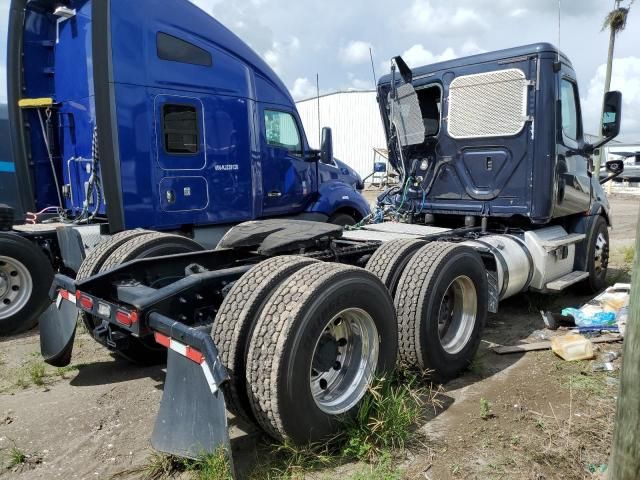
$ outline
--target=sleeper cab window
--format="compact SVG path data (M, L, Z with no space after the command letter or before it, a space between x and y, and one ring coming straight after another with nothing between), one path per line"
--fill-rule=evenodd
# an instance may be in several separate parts
M199 135L197 110L195 106L184 104L166 104L162 107L164 143L165 151L170 154L197 154L199 149Z
M578 124L577 101L577 97L574 84L570 81L566 79L561 79L561 101L562 123L563 132L565 136L573 140L578 140Z
M160 59L164 60L209 67L212 65L212 55L207 51L191 43L168 34L161 32L157 32L157 54Z
M302 155L302 150L301 139L295 119L290 113L272 110L265 110L264 114L265 132L266 141L269 146L288 150L292 155Z

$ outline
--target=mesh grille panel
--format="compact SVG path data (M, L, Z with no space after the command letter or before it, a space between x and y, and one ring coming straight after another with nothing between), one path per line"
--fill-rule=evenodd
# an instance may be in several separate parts
M423 142L425 137L425 129L419 102L418 97L415 90L411 84L404 84L397 88L397 99L394 106L393 119L400 142L403 146L419 144Z
M507 69L499 71L463 76L456 78L451 82L449 96L449 106L448 129L449 135L454 138L491 137L515 135L521 131L526 121L527 89L527 82L524 73L518 69Z

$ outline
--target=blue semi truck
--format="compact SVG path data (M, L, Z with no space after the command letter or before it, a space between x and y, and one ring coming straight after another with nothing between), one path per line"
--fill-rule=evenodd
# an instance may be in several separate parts
M3 142L12 146L18 192L11 200L29 214L19 226L3 221L5 233L0 234L0 335L15 333L33 326L45 303L54 271L76 274L89 250L108 237L107 251L138 235L161 231L140 255L148 257L159 237L171 240L173 247L162 248L165 253L214 247L224 232L234 223L267 217L296 218L346 225L356 223L369 213L369 206L358 191L364 187L358 174L344 163L309 148L296 107L286 87L262 59L224 27L192 5L179 3L180 15L173 17L174 2L132 3L111 12L106 25L92 23L92 1L11 1L7 76L11 133ZM109 24L118 30L111 43L105 43ZM101 262L82 268L81 275L92 274ZM144 17L145 29L130 19ZM325 142L331 143L330 130L325 131Z
M159 450L194 457L229 444L226 409L275 438L295 443L318 442L337 434L357 410L374 378L393 369L398 358L410 366L431 370L434 380L447 381L466 369L478 348L488 313L498 311L499 301L526 291L557 293L574 284L593 292L603 287L608 266L610 210L601 183L622 172L621 162L608 162L609 177L599 182L591 163L592 152L619 134L622 94L608 91L603 100L603 138L592 145L584 140L576 75L569 59L551 44L538 43L410 69L399 56L392 59L392 72L378 80L378 99L392 163L400 176L400 184L382 193L373 212L351 230L327 223L277 218L244 222L228 230L213 249L205 249L183 236L124 230L88 253L75 276L56 274L50 293L51 304L40 318L41 351L46 362L59 366L71 362L78 311L92 337L111 350L137 361L167 361L167 378L151 443ZM327 131L320 152L313 152L290 136L299 120L279 82L235 35L184 0L109 0L60 3L15 1L10 32L26 51L70 42L70 58L55 58L63 64L90 54L94 90L60 107L60 118L77 117L74 130L87 139L96 131L108 223L120 229L151 216L155 223L178 229L192 214L182 210L204 199L204 186L196 174L184 174L180 167L205 168L211 160L215 191L210 193L237 220L249 210L280 213L288 179L300 186L296 192L313 195L310 180L320 159L331 159L331 141ZM200 112L219 112L228 128L215 131L206 158L200 144ZM255 156L256 183L229 175L246 166L241 151ZM178 94L165 88L172 81L201 93ZM64 78L68 83L89 74L75 66ZM13 105L21 98L19 84L9 91ZM35 76L49 75L44 57ZM208 81L193 83L201 68ZM81 154L96 164L97 151ZM81 170L88 184L95 169ZM248 69L237 58L253 59ZM270 159L279 167L264 171ZM69 241L68 254L80 248ZM224 140L247 137L250 143ZM27 110L33 123L38 111ZM59 128L73 132L69 122ZM249 123L227 122L240 117ZM46 40L33 35L47 31ZM32 145L42 149L42 137Z

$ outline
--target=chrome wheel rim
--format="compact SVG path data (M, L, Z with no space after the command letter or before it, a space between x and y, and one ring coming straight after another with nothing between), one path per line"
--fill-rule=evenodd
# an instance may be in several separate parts
M596 275L600 275L603 271L607 269L608 265L608 245L607 241L605 237L602 233L599 233L595 243L594 254L594 268Z
M372 317L362 309L350 308L341 311L329 320L315 344L310 371L310 386L312 395L317 406L326 414L335 415L346 412L355 406L365 394L375 373L379 352L379 339L377 329Z
M473 332L477 316L477 294L475 286L471 279L464 275L457 277L449 284L441 301L438 313L438 332L441 345L446 353L455 354L461 351L467 344Z
M30 272L24 264L12 257L0 256L0 320L14 315L24 308L28 302L33 289L33 282Z

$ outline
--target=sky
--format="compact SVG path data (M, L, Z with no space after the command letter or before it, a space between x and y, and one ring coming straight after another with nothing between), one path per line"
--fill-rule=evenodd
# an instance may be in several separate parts
M389 71L389 58L400 53L409 65L416 66L467 55L542 41L558 44L558 0L366 0L190 0L227 26L264 58L281 77L296 100L316 95L315 77L319 75L321 92L329 92L342 89L371 89L374 84L369 52L371 47L377 77ZM613 5L613 0L561 0L561 49L571 59L578 76L586 132L596 132L602 99L609 33L601 31L603 19ZM620 141L640 142L640 2L631 8L626 30L617 38L611 88L623 92L623 120ZM6 38L6 16L9 0L0 0L0 38ZM6 43L0 44L0 59L6 55ZM7 98L3 87L0 91L0 100ZM2 64L0 78L5 78Z

